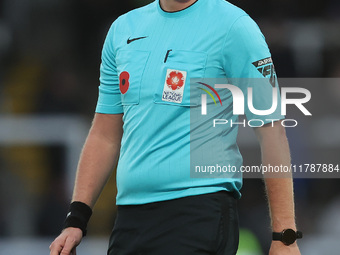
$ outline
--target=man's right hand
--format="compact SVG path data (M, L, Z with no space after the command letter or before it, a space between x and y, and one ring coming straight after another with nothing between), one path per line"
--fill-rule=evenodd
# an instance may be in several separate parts
M50 255L76 255L76 248L82 240L83 234L81 229L69 227L69 228L64 229L60 235L52 242L49 248L50 248Z

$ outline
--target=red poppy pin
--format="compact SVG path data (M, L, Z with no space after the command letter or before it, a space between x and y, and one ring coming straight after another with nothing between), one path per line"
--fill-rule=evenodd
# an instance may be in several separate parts
M128 91L130 83L129 85L129 81L130 75L128 72L124 71L120 74L119 79L120 81L119 86L121 93L124 94Z

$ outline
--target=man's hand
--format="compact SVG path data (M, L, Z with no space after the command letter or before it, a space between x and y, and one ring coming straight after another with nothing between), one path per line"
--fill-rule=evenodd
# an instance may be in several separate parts
M76 247L78 246L82 239L82 232L83 231L78 228L74 228L70 227L63 230L61 234L53 241L49 248L50 248L50 255L76 255Z
M296 242L291 245L287 246L282 243L281 241L272 241L269 253L269 255L301 255L301 254L298 247Z

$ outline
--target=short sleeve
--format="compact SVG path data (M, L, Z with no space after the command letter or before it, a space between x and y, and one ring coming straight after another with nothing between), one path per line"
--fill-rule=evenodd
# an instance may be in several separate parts
M117 72L114 49L114 35L115 23L113 23L107 35L103 46L102 53L100 71L100 78L99 95L96 108L96 113L113 114L118 114L123 113L123 108L121 102L121 95L119 87L119 80Z
M263 35L258 26L247 14L240 17L235 21L230 29L224 44L223 51L223 67L228 79L242 90L245 98L245 113L248 120L256 119L261 120L266 124L274 120L279 120L285 118L281 114L280 96L278 84L274 66L268 46ZM274 111L268 111L268 114L260 115L255 113L260 113L253 109L249 109L248 98L249 87L252 89L252 104L255 109L264 112L264 110L274 109ZM276 90L277 102L273 102L275 97L272 92ZM271 107L276 104L278 107Z

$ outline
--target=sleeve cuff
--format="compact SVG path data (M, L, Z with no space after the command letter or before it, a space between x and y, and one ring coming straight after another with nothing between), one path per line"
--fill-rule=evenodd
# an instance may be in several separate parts
M122 106L118 106L106 105L98 104L95 111L96 113L109 114L120 114L124 113L123 107Z

